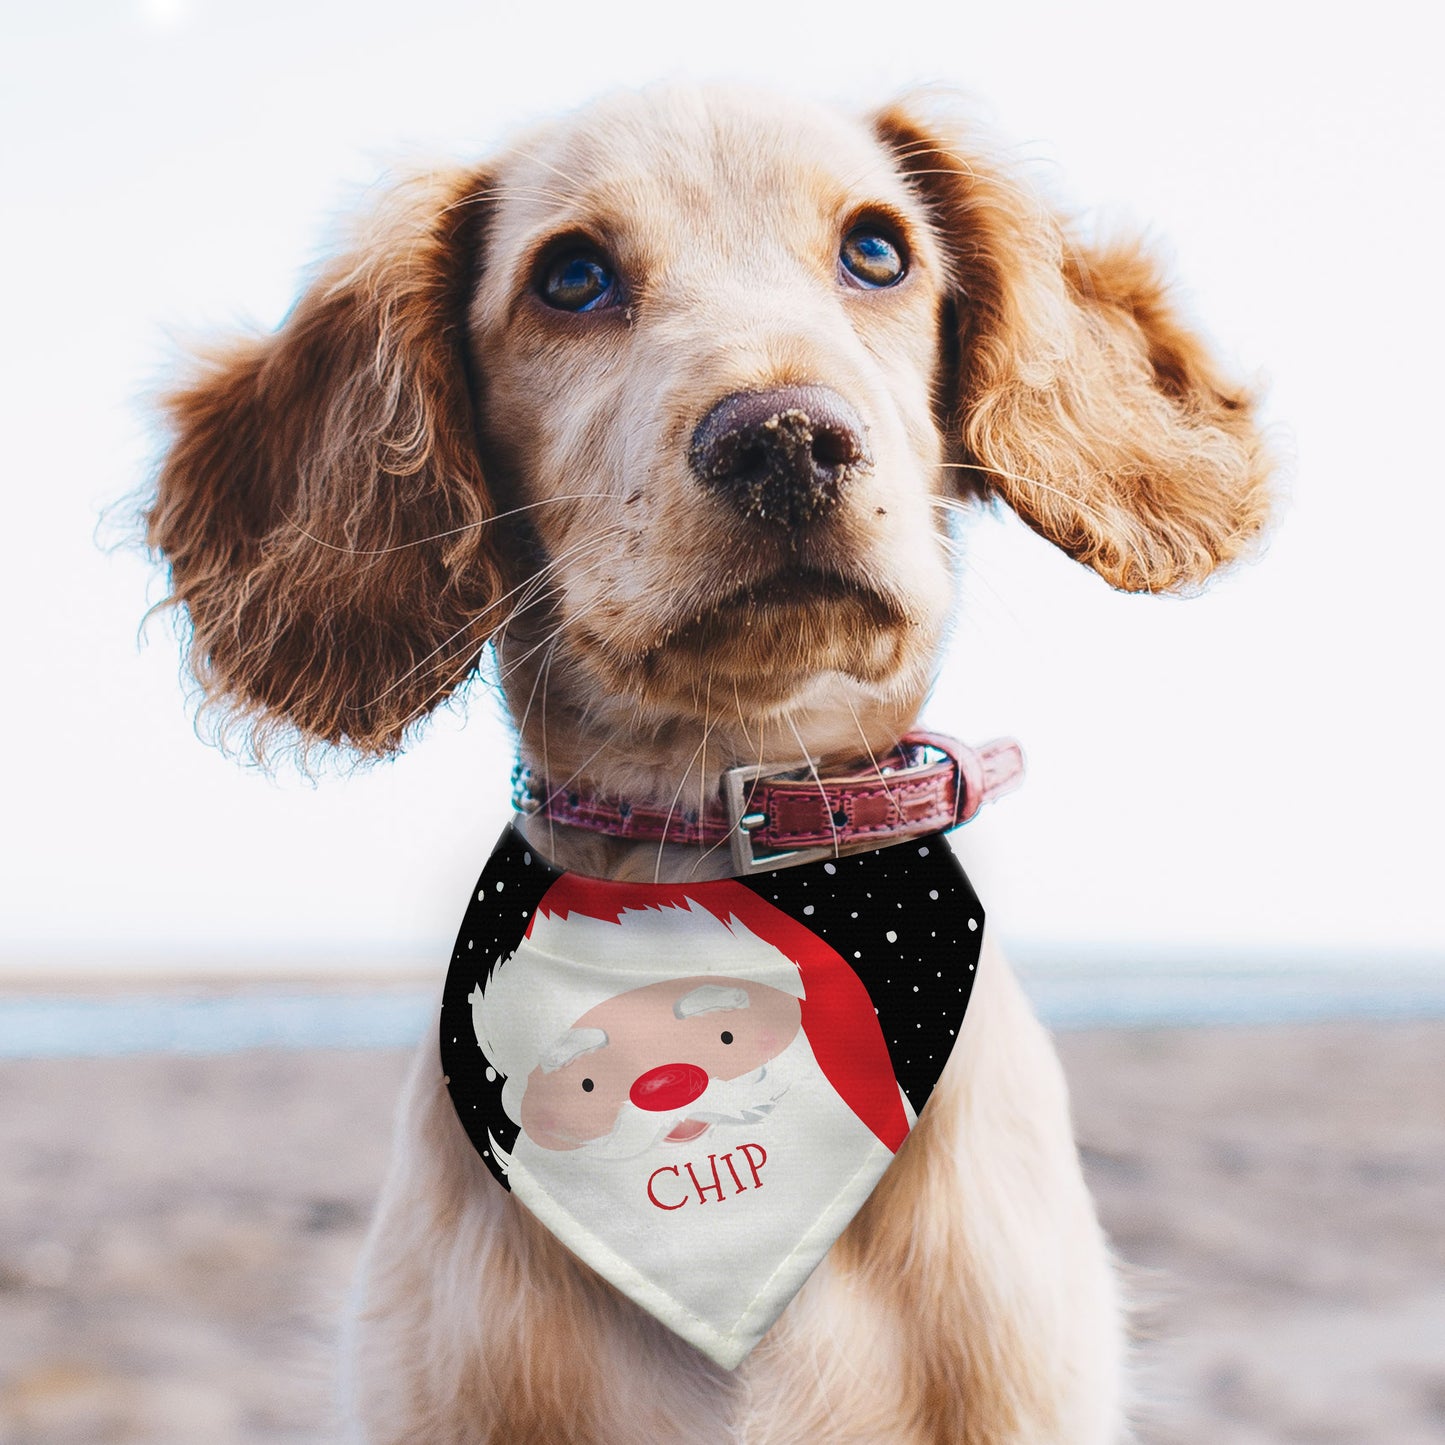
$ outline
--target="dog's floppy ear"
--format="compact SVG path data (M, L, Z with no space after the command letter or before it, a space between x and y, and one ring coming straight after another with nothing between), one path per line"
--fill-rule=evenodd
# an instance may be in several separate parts
M1252 395L1223 376L1202 341L1179 318L1156 265L1135 244L1089 249L1072 243L1064 226L1018 186L966 153L966 145L899 106L875 117L876 130L928 208L950 265L945 420L962 486L1001 496L1035 530L1121 590L1187 591L1251 547L1269 520L1268 462L1256 424Z
M486 639L487 615L501 593L501 569L486 522L493 512L480 467L469 386L465 320L481 225L481 175L458 169L417 176L392 192L347 254L321 272L274 335L237 339L203 357L191 378L164 400L173 436L146 516L148 540L170 563L171 603L185 607L190 626L190 664L210 701L248 723L258 753L277 731L377 755L395 750L407 726L445 699L463 679Z

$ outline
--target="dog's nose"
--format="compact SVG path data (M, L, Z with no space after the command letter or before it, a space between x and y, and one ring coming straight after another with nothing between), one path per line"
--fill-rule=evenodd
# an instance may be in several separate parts
M716 404L695 428L689 450L689 465L699 482L727 498L746 518L776 523L793 531L806 526L835 505L849 479L872 466L862 419L843 397L824 386L808 385L732 394Z

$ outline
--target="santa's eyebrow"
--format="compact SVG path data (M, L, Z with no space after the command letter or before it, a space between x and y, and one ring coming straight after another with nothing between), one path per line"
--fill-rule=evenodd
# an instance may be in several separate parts
M609 1041L605 1031L599 1028L577 1028L570 1030L555 1042L542 1057L539 1064L544 1073L554 1072L583 1055L605 1046Z
M683 1019L710 1011L746 1008L750 1006L750 998L746 991L740 988L717 985L705 985L692 990L674 1005L674 1013L677 1018Z

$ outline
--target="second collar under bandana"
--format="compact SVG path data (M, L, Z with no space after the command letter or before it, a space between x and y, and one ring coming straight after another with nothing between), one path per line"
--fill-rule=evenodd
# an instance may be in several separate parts
M485 867L463 920L444 992L441 1020L442 1065L459 1118L491 1173L584 1262L712 1359L733 1369L761 1338L871 1193L928 1100L961 1026L980 953L984 912L942 834L741 879L654 885L619 883L554 869L509 826Z

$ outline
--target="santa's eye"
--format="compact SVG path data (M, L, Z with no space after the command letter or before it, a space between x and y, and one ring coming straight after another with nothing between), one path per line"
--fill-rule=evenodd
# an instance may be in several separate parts
M592 1092L595 1086L593 1080L585 1077L582 1081L582 1088L584 1092Z
M720 1036L721 1042L725 1045L729 1045L733 1043L734 1037L730 1031L723 1031Z

